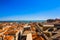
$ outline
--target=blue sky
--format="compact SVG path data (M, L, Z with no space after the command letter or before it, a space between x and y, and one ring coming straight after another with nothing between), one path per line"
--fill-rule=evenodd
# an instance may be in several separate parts
M60 0L0 0L0 20L37 20L50 19L51 18L52 19L56 18L60 18Z

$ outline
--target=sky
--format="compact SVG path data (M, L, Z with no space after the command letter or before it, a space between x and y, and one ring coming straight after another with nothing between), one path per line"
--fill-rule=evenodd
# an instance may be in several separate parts
M51 19L60 18L60 0L0 0L0 20L42 20Z

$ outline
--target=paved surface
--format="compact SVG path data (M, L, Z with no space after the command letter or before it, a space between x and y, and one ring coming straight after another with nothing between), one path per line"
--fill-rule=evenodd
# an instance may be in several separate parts
M27 37L26 40L32 40L32 34L30 32L28 35L27 33Z

